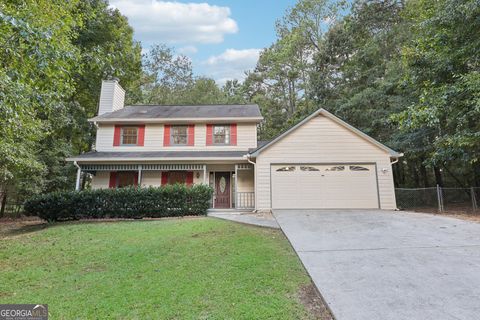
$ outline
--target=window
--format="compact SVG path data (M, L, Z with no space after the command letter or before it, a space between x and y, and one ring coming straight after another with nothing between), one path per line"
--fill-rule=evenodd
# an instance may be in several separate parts
M171 129L171 145L187 145L188 141L188 126L172 126Z
M222 144L226 145L230 144L230 126L228 125L214 125L213 128L213 144Z
M301 166L300 169L302 171L318 171L320 170L316 168L311 166Z
M348 167L351 169L349 170L354 171L371 171L367 168L362 166L353 165Z
M293 166L288 166L286 167L282 167L276 170L276 171L281 172L288 172L295 171L295 167Z
M186 172L182 171L170 171L168 177L168 184L174 184L178 183L181 184L185 184L186 182Z
M343 171L345 170L345 166L341 165L343 166L334 166L326 169L325 171Z
M136 127L122 127L121 132L121 144L124 145L137 145L138 132L138 128Z
M117 188L121 188L129 186L135 186L137 183L136 179L137 181L136 173L134 172L118 172L117 175Z

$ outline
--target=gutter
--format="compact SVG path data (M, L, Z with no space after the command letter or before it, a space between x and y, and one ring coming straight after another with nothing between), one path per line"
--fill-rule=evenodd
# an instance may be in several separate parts
M243 157L198 157L194 158L190 157L177 157L155 158L127 158L129 157L124 158L120 157L100 158L78 158L72 157L74 158L66 158L66 161L71 161L75 162L80 161L84 162L99 161L107 161L111 162L111 161L115 162L122 161L126 162L149 161L168 161L173 162L181 160L182 161L233 161L244 160Z
M77 161L74 161L73 163L76 168L77 166L77 174L76 179L75 190L78 191L80 190L80 186L81 172L81 168L78 164Z
M403 153L399 153L394 159L396 159L392 162L389 163L392 165L396 163L398 163L400 157L403 157L404 155Z
M186 123L184 122L195 123L215 122L222 123L234 122L237 123L260 122L265 118L261 117L253 117L235 118L229 117L207 118L105 118L100 117L102 116L98 116L93 118L88 119L89 122L106 123L161 123Z

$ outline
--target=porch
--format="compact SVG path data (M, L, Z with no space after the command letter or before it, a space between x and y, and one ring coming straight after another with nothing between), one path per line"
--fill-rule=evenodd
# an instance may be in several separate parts
M251 210L255 208L254 180L254 173L253 166L248 163L186 163L182 164L174 163L127 163L115 164L93 163L78 163L76 190L80 190L82 177L87 174L91 176L91 188L95 189L102 188L117 188L132 185L144 187L156 187L167 184L182 183L189 185L203 184L210 185L214 191L211 203L211 209L224 209Z

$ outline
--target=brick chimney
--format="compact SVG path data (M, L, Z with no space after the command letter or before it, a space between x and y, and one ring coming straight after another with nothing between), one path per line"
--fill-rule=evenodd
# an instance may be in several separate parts
M111 80L103 80L102 83L98 111L98 115L119 110L124 107L125 91L119 84L119 80L115 78Z

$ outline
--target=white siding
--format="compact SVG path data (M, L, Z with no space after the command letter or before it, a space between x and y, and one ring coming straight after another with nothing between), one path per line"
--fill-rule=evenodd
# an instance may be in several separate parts
M92 182L92 189L102 189L107 188L109 187L110 173L111 172L102 171L98 171L94 177L93 175Z
M141 186L144 187L150 187L148 186L156 187L161 186L161 171L142 171ZM104 171L100 171L92 178L92 189L108 188L109 184L110 172ZM194 171L193 180L193 184L203 184L203 171Z
M172 151L188 151L193 150L197 151L204 150L216 151L225 150L244 150L257 147L257 132L255 123L237 123L237 146L206 146L206 124L195 124L195 146L171 146L163 147L164 128L164 124L145 124L145 139L143 147L137 146L113 146L114 129L114 125L100 124L97 130L96 145L96 151L163 151L167 150Z
M254 192L254 179L253 170L238 170L237 173L237 191L240 192Z
M102 82L100 98L99 103L99 108L98 115L104 114L104 113L116 111L122 109L124 106L125 91L123 89L118 83L117 81L111 80L104 80Z
M295 130L276 143L261 152L256 161L257 163L255 167L257 183L256 188L256 207L260 210L271 210L271 196L270 192L271 174L270 167L272 163L343 163L347 162L358 163L376 163L378 173L378 189L381 209L396 209L392 170L388 153L333 121L323 116L319 115ZM387 169L383 173L382 169Z
M144 171L142 172L141 185L143 187L151 187L149 186L156 187L161 186L161 171Z

